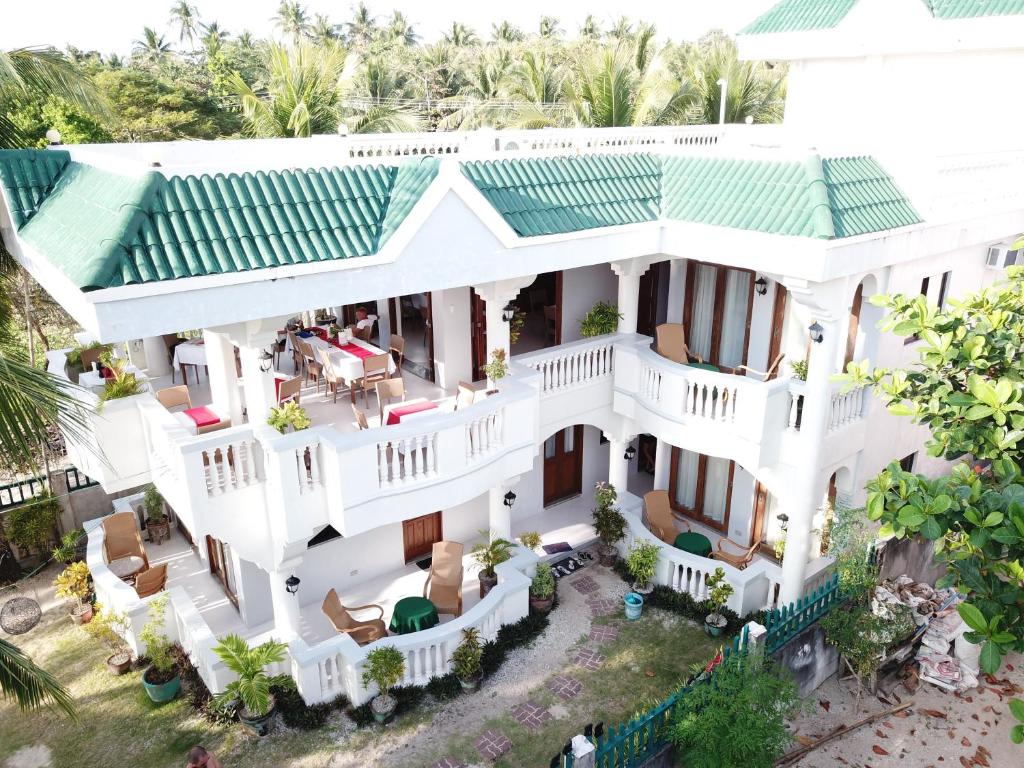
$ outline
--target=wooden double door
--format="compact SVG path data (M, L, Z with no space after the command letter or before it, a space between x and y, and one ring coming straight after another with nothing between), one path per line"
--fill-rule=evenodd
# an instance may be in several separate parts
M543 500L544 506L549 506L565 499L580 495L582 491L583 445L584 429L582 424L562 429L546 440L544 444L544 455L543 476L544 487Z
M439 511L408 520L403 521L403 533L405 562L411 562L431 555L433 544L443 540L443 527L442 512Z
M234 574L231 561L229 545L207 534L206 540L209 562L210 572L221 585L226 597L238 609L238 602Z

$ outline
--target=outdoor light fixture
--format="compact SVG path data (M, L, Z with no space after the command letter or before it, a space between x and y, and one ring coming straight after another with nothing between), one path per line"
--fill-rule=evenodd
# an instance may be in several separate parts
M788 523L789 519L787 514L782 513L777 516L777 518L780 522L782 531L786 531L788 527Z
M517 497L515 493L510 490L504 496L504 505L511 509Z
M637 452L635 446L629 445L625 450L624 455L624 459L628 462L635 458Z
M767 281L763 276L759 276L754 282L756 293L761 296L767 295Z
M259 356L260 364L260 370L265 373L270 371L275 356L270 352L265 349L261 351Z
M61 134L56 128L51 128L46 131L45 136L47 142L49 146L58 146L62 144Z
M505 305L502 311L502 317L503 321L507 323L511 323L515 316L516 308L511 302Z
M823 332L823 327L816 321L808 328L811 340L816 343L821 343L824 337Z
M294 575L290 575L285 581L286 590L288 593L293 595L297 593L300 583L300 579Z

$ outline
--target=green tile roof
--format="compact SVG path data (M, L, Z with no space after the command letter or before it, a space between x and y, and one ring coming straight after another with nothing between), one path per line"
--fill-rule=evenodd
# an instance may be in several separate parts
M0 181L14 210L20 236L54 263L83 290L371 255L389 239L438 173L437 158L424 158L392 166L350 166L328 169L167 178L152 172L131 178L70 161L66 152L22 150L0 153Z
M939 19L959 19L995 16L1018 15L1024 14L1024 0L923 0L933 16Z
M782 0L741 30L740 34L766 34L826 29L833 28L845 18L857 0Z
M659 158L649 154L599 155L466 162L461 169L518 235L527 236L562 233L594 228L657 220L659 211L661 169Z
M848 157L842 158L822 159L821 164L836 236L840 238L854 236L896 228L920 221L920 217L893 180L874 159L867 157Z

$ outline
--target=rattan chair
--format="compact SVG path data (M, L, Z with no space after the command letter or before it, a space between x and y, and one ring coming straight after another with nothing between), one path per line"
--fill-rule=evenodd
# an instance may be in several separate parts
M149 568L149 562L142 542L137 523L135 512L122 512L113 514L105 518L102 523L104 534L104 548L108 563L127 557L139 557L143 563L143 568Z
M756 543L748 548L738 544L727 537L724 537L717 542L717 551L713 554L714 559L721 560L728 563L741 570L747 567L753 559L759 544ZM740 551L738 552L728 552L722 546L726 544Z
M463 554L464 548L462 543L447 541L433 543L431 564L424 587L423 595L433 603L438 613L451 614L457 617L462 613Z
M399 378L378 381L375 386L381 417L381 422L384 423L384 410L385 406L390 404L396 398L401 401L406 400L406 394L403 380Z
M702 358L689 350L685 340L685 329L682 324L672 323L666 323L657 326L655 330L655 350L662 356L674 362L684 364L689 363L691 357L702 363Z
M348 608L342 604L336 590L332 588L327 594L322 605L322 610L331 622L337 632L347 634L361 646L388 636L387 629L382 619L384 611L382 607L376 604L370 604ZM352 617L351 612L374 609L380 612L377 618L364 621L358 621Z
M168 565L164 563L146 569L136 576L135 589L139 598L144 598L158 593L164 590L166 586Z
M178 385L170 387L164 388L156 392L156 397L161 404L168 410L178 407L183 406L186 410L192 408L189 390L186 385Z
M669 496L667 490L654 490L644 494L644 504L648 527L656 536L664 542L673 545L679 532L676 526L676 520L672 513ZM682 523L685 530L690 531L688 524Z

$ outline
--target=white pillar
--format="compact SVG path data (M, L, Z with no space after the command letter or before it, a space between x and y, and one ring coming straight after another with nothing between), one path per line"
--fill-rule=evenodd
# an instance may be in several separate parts
M487 362L490 361L491 353L497 349L503 349L506 353L507 357L511 357L510 330L510 323L505 322L502 316L504 307L515 298L522 289L531 284L536 278L536 274L517 278L507 279L479 285L472 287L485 303L485 320L487 340Z
M685 291L686 268L687 262L683 259L672 259L669 264L669 281L666 311L667 322L682 322Z
M234 346L227 334L210 330L204 328L203 335L208 368L212 402L221 408L228 414L234 427L242 423L242 408L234 352Z
M629 438L625 439L617 438L605 432L605 436L609 441L609 468L608 473L609 483L621 494L628 491L628 483L629 463L624 457L626 449L629 444Z
M656 444L653 489L668 490L670 478L672 446L659 438Z
M273 607L275 628L274 633L274 639L287 643L300 635L301 620L298 594L291 594L287 592L285 580L293 574L299 560L284 561L279 567L269 573L271 596Z
M125 345L129 362L133 365L141 370L147 369L147 362L144 344L142 339L134 339L126 341Z
M376 308L379 343L380 348L384 350L389 350L390 346L390 338L392 331L390 324L389 299L378 299L376 302Z
M143 347L147 368L147 374L150 379L168 375L171 371L168 350L162 336L142 338Z
M617 304L620 317L617 329L619 333L636 333L638 316L639 290L640 277L647 271L653 262L653 257L644 257L612 262L610 266L618 278Z
M511 540L511 508L505 505L504 496L508 489L504 486L500 485L488 490L489 527L491 539L502 538Z
M835 372L840 335L838 321L833 318L823 318L819 315L816 320L822 327L822 342L811 344L804 402L795 464L802 470L792 481L791 504L785 510L789 518L787 527L785 552L782 565L782 581L780 599L783 604L793 602L802 596L805 575L810 552L813 518L823 496L820 460L820 448L824 440L831 403L831 375Z
M241 365L244 382L245 404L250 424L265 424L271 407L276 405L276 399L272 369L264 373L261 369L261 362L259 358L262 352L275 340L264 340L264 344L256 345L251 342L239 346Z

